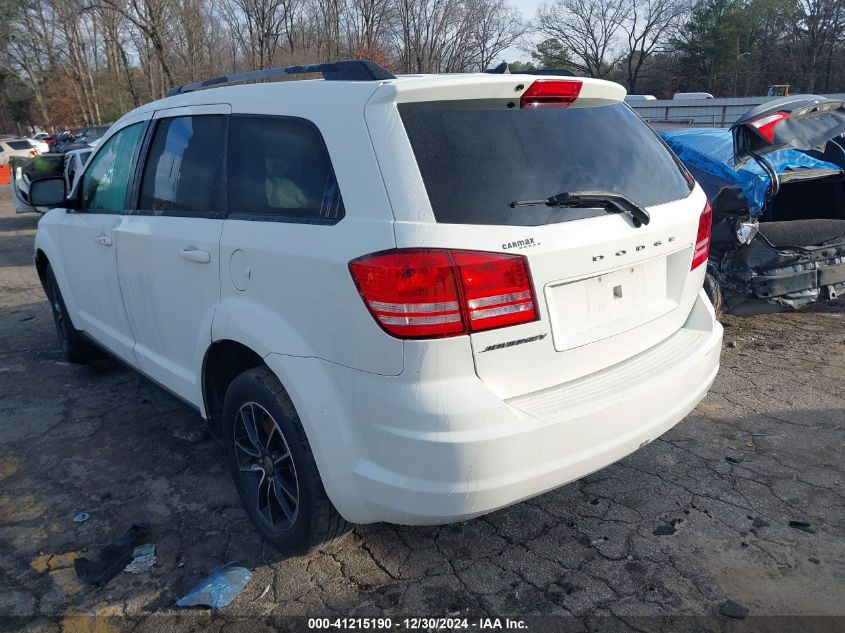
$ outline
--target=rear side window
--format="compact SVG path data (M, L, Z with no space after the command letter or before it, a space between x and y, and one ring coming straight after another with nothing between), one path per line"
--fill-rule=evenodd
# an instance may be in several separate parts
M337 223L344 215L344 206L325 144L316 126L302 119L270 116L233 115L230 120L229 143L229 218L318 223Z
M7 141L7 144L11 150L28 150L32 148L32 145L27 141Z
M223 172L225 140L225 117L221 115L197 115L162 119L157 122L144 169L140 190L139 207L140 212L148 211L164 215L197 215L221 217L225 214Z
M511 201L544 199L560 193L603 190L621 194L641 206L650 206L684 198L690 194L690 185L675 158L653 130L623 103L591 107L516 109L456 106L456 102L435 102L400 104L399 111L413 149L437 222L458 224L541 225L584 217L584 209L566 209L538 206L510 208Z

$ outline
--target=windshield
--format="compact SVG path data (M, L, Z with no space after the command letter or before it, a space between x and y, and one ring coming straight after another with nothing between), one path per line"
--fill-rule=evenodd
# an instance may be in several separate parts
M624 103L592 107L513 109L457 107L461 102L443 101L400 104L399 110L420 169L436 219L443 223L517 225L538 225L583 218L586 214L572 209L547 207L511 208L510 201L546 198L565 192L604 191L619 193L643 208L685 198L691 189L680 164L653 130Z

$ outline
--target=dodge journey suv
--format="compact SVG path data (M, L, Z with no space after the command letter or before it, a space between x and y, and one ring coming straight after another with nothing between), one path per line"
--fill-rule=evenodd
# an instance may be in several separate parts
M652 129L624 103L625 89L607 81L551 75L475 74L395 77L371 62L355 61L245 73L174 88L168 97L125 114L105 135L69 192L63 178L47 177L31 182L28 203L50 209L39 222L34 260L50 302L64 355L75 363L88 359L96 345L194 407L221 439L236 488L255 527L267 541L287 551L303 551L344 534L350 523L437 524L471 518L548 491L610 464L660 436L686 416L707 392L718 370L722 330L702 289L710 240L711 210L703 191ZM323 79L230 85L247 80L305 72L323 74Z

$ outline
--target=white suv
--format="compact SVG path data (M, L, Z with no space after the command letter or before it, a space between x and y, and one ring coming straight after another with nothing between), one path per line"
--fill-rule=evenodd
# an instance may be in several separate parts
M261 535L278 548L301 552L342 534L351 523L439 524L473 517L553 489L616 461L669 430L703 398L718 371L722 330L702 289L710 237L710 208L703 192L651 128L624 103L624 88L606 81L560 76L474 74L394 77L373 63L358 61L230 76L181 88L122 117L105 136L66 199L63 178L35 180L29 192L32 204L55 207L39 221L35 257L67 359L84 361L96 344L196 408L221 438L234 481L250 517ZM304 71L323 72L324 79L202 88L236 81Z

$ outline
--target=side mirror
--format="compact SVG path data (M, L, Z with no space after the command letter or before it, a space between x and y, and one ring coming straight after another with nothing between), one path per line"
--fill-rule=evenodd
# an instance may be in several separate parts
M736 186L727 186L720 189L712 203L713 211L716 216L735 216L733 217L747 216L749 212L747 199L741 188Z
M31 205L37 207L46 207L48 208L60 206L65 202L66 196L66 184L63 177L51 177L34 180L30 183L29 190L29 200Z

